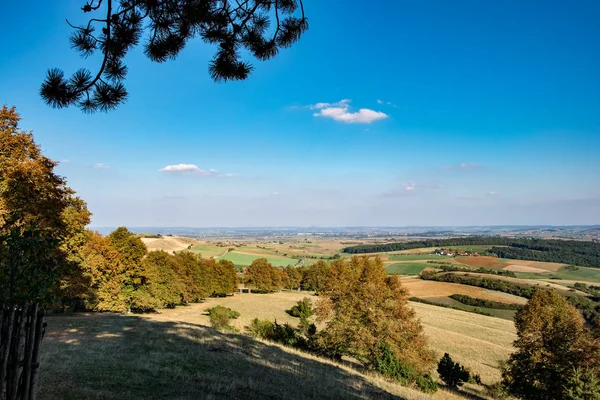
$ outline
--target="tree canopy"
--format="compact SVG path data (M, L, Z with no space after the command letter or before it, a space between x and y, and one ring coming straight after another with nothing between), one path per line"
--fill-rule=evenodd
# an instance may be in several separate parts
M216 53L209 64L209 75L216 81L245 80L254 67L248 62L241 59L241 52L247 52L259 60L268 60L277 55L280 49L290 47L309 28L302 0L87 0L81 9L84 13L93 15L84 25L73 25L67 21L73 30L70 40L72 48L85 58L93 55L97 52L101 53L101 63L95 74L87 69L79 69L70 78L66 78L63 71L57 68L49 70L40 90L41 97L51 107L60 108L76 105L84 112L109 111L126 101L128 94L123 82L128 72L124 59L127 53L144 38L144 53L151 61L164 62L176 58L190 40L198 38L217 47Z
M583 372L597 377L600 373L600 342L586 326L580 313L563 297L554 290L538 290L524 308L517 312L515 319L518 338L515 342L516 352L511 355L503 374L504 382L512 394L520 398L538 400L569 399L569 389L573 390L573 374Z
M319 322L326 322L326 328L319 332L317 340L324 353L336 357L347 355L353 357L368 367L372 367L378 355L382 344L388 345L397 359L405 365L420 373L426 373L434 362L434 356L428 345L421 325L413 309L408 306L408 291L402 285L398 276L388 276L381 259L355 256L350 261L336 260L331 265L326 285L320 292L316 311Z
M46 299L49 290L57 281L61 273L69 264L69 249L71 240L84 229L89 220L90 215L84 202L75 196L74 191L67 186L65 179L53 172L57 163L42 155L39 146L34 142L32 134L19 129L18 124L20 118L15 108L4 106L0 109L0 199L0 299L10 302L37 301Z

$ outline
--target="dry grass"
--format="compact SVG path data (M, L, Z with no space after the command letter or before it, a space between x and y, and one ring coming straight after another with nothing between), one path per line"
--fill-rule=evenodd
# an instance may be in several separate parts
M165 236L160 238L143 238L141 239L146 245L149 251L158 250L163 250L170 253L188 248L189 244L194 245L201 243L197 240L192 238L171 236Z
M244 335L221 333L202 325L134 316L99 314L50 317L48 332L45 339L41 370L39 399L43 400L74 399L349 399L456 399L461 397L443 391L431 396L406 388L377 376L362 373L347 366L277 345L256 340Z
M531 279L511 278L513 277L499 276L495 275L493 276L485 274L476 273L472 273L458 272L459 271L450 273L455 274L463 275L467 274L471 276L478 276L483 278L492 279L502 280L518 284L550 289L551 288L558 290L564 294L567 292L571 291L571 289L561 285L542 280ZM572 292L582 296L588 297L590 295L588 294L577 290L573 290Z
M507 359L513 349L512 344L516 337L514 323L510 321L456 310L437 307L420 303L411 303L420 318L433 349L437 351L439 357L446 351L456 360L470 368L476 373L480 374L484 383L492 383L500 379L500 372L498 368L498 361Z
M481 256L469 256L467 257L457 257L456 260L461 263L474 267L480 267L496 269L503 269L507 265L503 259L499 259L495 257Z
M209 322L203 310L218 304L233 308L242 314L233 324L241 330L254 317L274 319L294 324L298 321L285 313L296 301L312 294L304 292L284 292L265 295L247 294L211 299L204 303L142 316L87 314L51 316L43 352L40 399L288 399L452 399L465 398L442 390L432 396L399 385L372 374L360 372L348 366L277 345L258 341L244 335L218 332L207 326ZM488 383L498 380L497 361L509 356L514 335L514 326L509 321L417 303L410 303L420 317L432 347L441 356L445 351L480 375Z
M522 265L514 264L512 262L506 267L502 269L515 272L519 272L540 273L547 273L550 271L534 267L526 266Z
M489 290L473 286L464 285L455 283L440 282L427 280L423 280L418 278L402 279L402 284L407 288L412 296L425 298L430 297L434 297L449 296L453 294L459 294L495 301L510 303L525 304L527 299L519 297L505 294L505 293Z

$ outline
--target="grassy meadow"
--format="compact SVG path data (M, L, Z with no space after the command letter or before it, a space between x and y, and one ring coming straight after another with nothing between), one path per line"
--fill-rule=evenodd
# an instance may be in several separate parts
M396 263L386 264L385 268L388 274L411 275L417 275L421 273L425 268L430 268L436 266L433 264L418 262L405 262L403 263Z
M266 258L273 266L280 267L284 267L290 265L296 265L298 262L298 260L286 257L280 256L267 255L257 254L250 254L233 251L227 253L218 259L225 259L233 262L237 266L248 266L255 260L259 258Z
M283 292L270 294L239 294L223 298L210 299L203 303L163 310L158 313L138 316L102 314L70 314L49 316L43 353L39 399L198 399L285 399L290 397L312 399L455 399L461 397L443 390L431 396L352 368L344 363L336 363L281 346L256 340L241 334L218 332L208 326L207 308L220 304L239 311L241 316L232 324L242 331L255 316L295 324L299 322L285 313L297 300L312 294L304 292ZM432 347L440 358L445 351L451 353L454 358L481 375L485 384L499 380L499 372L495 365L510 354L515 337L513 324L505 320L417 303L410 303L421 320ZM465 390L476 390L470 386Z

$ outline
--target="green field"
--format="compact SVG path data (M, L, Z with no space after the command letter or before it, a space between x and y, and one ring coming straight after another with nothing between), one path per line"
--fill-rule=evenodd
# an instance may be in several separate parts
M544 279L558 278L562 280L583 281L596 283L600 283L600 269L594 268L581 267L576 271L569 271L564 269L564 267L555 272L550 272L542 274L532 273L516 272L517 277L524 279ZM557 279L557 283L561 282Z
M411 261L428 260L443 261L447 261L451 260L451 257L440 256L433 254L424 254L420 253L418 254L389 254L388 256L390 261Z
M494 317L509 320L514 320L515 310L494 309L490 308L478 307L466 305L460 302L449 297L431 297L424 300L450 306L455 307L462 310L471 312L475 310L479 310L489 314Z
M386 265L386 270L388 274L411 275L415 275L420 274L425 268L432 267L436 265L428 263L412 262L408 262L406 263L395 263Z
M227 247L222 247L211 244L200 244L193 246L190 250L193 252L201 254L202 258L218 257L223 255L227 251Z
M266 258L273 266L280 267L284 267L290 265L296 265L298 262L298 260L285 257L271 256L265 256L239 253L235 252L230 252L219 258L220 259L224 259L232 261L236 266L249 266L255 259L262 258Z

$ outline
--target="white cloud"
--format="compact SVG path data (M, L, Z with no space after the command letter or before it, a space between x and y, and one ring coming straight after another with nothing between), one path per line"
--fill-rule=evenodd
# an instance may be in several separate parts
M450 165L442 166L441 169L448 170L464 170L462 171L480 169L481 165L474 163L459 163L461 164L454 165Z
M311 109L321 109L335 107L339 107L343 108L348 106L351 102L351 100L349 99L343 99L338 102L333 103L321 102L308 106Z
M381 105L382 104L383 104L385 103L381 100L379 99L378 98L377 103Z
M71 161L67 159L63 159L58 162L61 164L69 164L70 162Z
M406 191L414 191L416 188L416 184L414 183L410 183L406 185L405 184L404 189Z
M218 177L226 178L235 177L239 176L239 174L236 174L227 173L223 174L219 174Z
M210 168L208 172L211 173L218 173L219 171L215 169Z
M490 191L486 193L486 195L491 196L497 195L500 192L494 191Z
M319 112L314 113L313 116L330 118L340 122L349 123L365 123L367 124L377 120L384 119L389 116L385 113L364 108L361 109L357 112L350 112L349 109L351 101L347 98L335 103L319 103L309 106L310 109L319 110Z
M171 173L188 174L198 175L205 176L210 175L210 173L204 170L193 164L185 164L181 163L183 164L168 165L158 171Z
M96 164L92 164L92 168L99 169L109 169L110 167L103 163L94 163Z

